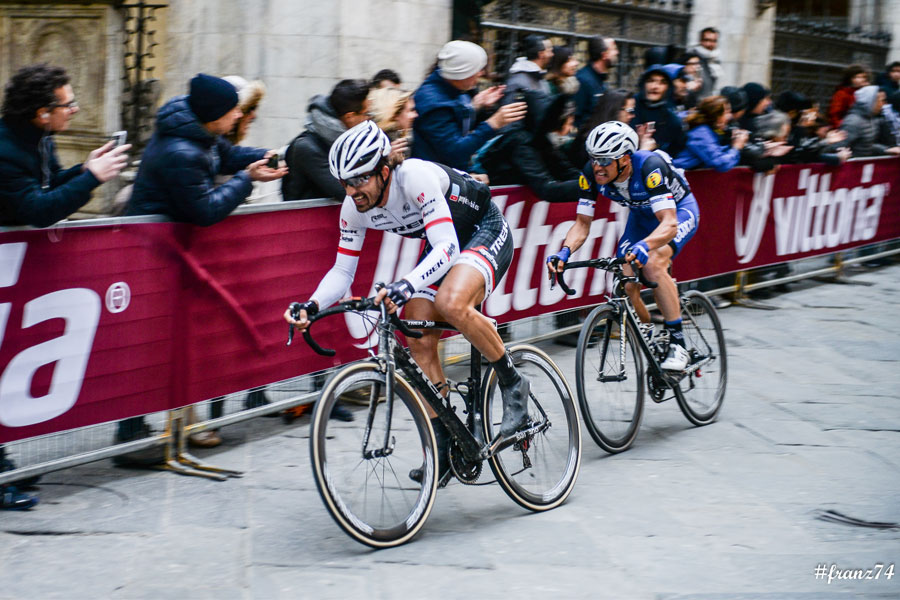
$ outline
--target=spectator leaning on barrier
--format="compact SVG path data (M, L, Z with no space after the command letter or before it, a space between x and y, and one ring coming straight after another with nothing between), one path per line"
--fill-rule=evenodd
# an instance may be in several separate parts
M832 96L828 112L829 121L834 128L840 127L841 123L855 101L855 91L864 86L869 85L869 75L867 70L863 65L855 64L847 67L843 72L841 82Z
M751 136L756 132L756 123L755 119L759 116L768 112L771 110L771 91L762 84L755 82L748 82L741 88L747 96L747 108L745 112L738 121L740 127L750 132Z
M0 122L0 225L28 225L46 227L74 213L90 200L92 190L118 175L126 163L129 144L114 148L112 141L90 152L86 163L62 170L57 157L54 135L68 129L71 120L79 110L67 73L63 68L40 64L22 68L16 72L6 86Z
M881 116L886 94L875 85L860 87L855 93L856 101L841 124L841 129L847 133L846 143L855 157L887 155L900 155L900 147L896 147L896 142L888 134L888 127L883 121Z
M487 53L479 46L470 42L455 40L444 45L439 53L437 66L413 95L418 116L415 120L412 157L440 163L461 170L466 170L473 154L501 128L524 117L525 103L514 103L501 106L487 119L479 123L477 119L477 111L494 106L503 96L504 86L491 87L470 98L469 91L473 89L487 62Z
M234 86L223 79L200 73L190 81L190 95L172 98L158 111L155 131L144 152L126 213L130 215L162 214L176 221L208 226L223 220L248 197L252 190L252 181L270 181L283 177L286 169L268 169L266 162L269 152L264 149L233 146L223 136L230 132L242 115ZM214 180L217 175L235 173L234 177L217 187Z
M718 49L719 31L713 27L706 27L700 31L700 44L693 47L689 50L698 55L701 63L703 84L699 92L699 97L703 98L715 93L724 71L720 59L720 54Z
M654 65L645 71L638 82L640 91L636 97L635 117L631 124L635 128L642 124L648 124L648 129L659 148L672 156L676 155L683 149L686 139L682 122L672 107L670 97L671 80L663 65Z
M745 130L737 129L732 131L728 143L722 144L719 139L725 134L727 124L731 118L730 106L724 96L710 96L701 101L695 113L688 117L687 124L689 128L686 147L673 161L674 166L684 169L703 168L712 168L720 172L728 171L737 165L740 159L740 153L747 141L749 135Z
M328 164L328 153L332 144L344 131L368 119L368 103L369 85L363 80L346 79L337 83L329 96L317 95L311 98L307 110L306 129L291 141L286 152L285 160L289 171L282 182L282 192L284 200L323 198L343 198L345 193L340 183L331 174Z
M542 200L553 202L577 201L579 194L578 181L581 172L573 166L554 144L552 133L565 131L566 127L571 127L574 107L568 96L558 96L548 105L534 92L524 92L529 112L520 127L511 128L489 142L476 156L477 165L484 169L493 185L525 184Z
M576 76L580 85L575 97L576 110L575 117L575 126L579 128L590 116L599 99L607 90L606 80L609 71L616 62L618 57L618 49L614 38L597 36L590 39L588 43L589 63L577 71Z
M846 137L846 133L840 130L831 130L823 139L817 135L818 121L818 107L807 97L800 93L788 90L779 94L775 102L775 107L789 116L791 124L791 130L786 143L794 148L781 162L788 163L822 162L832 165L836 165L846 161L852 154L842 143Z

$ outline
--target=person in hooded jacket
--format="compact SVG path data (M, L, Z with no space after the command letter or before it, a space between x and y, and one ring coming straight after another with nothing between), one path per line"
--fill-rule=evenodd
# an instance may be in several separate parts
M685 147L686 137L682 121L675 112L671 104L670 93L672 83L669 74L662 65L654 65L644 72L639 81L640 92L636 95L635 110L635 117L631 124L635 129L639 125L646 123L652 123L653 137L660 149L672 156L676 156Z
M885 99L885 93L876 86L872 85L862 87L856 90L855 95L856 101L850 109L839 128L847 133L846 144L852 152L854 157L888 155L900 155L900 147L895 146L895 142L886 134L888 130L882 120L881 114Z
M273 181L284 176L287 170L267 168L266 164L270 151L266 149L232 146L224 137L241 117L238 93L232 84L220 78L200 73L190 81L190 95L174 97L157 112L156 129L144 152L126 212L128 216L157 214L166 215L176 221L208 226L223 220L251 194L253 181ZM216 175L235 173L234 177L219 186L214 185Z
M369 86L366 81L359 79L347 79L339 82L333 89L330 96L318 95L312 97L307 110L306 129L291 142L287 149L285 159L289 172L282 182L283 200L322 198L343 198L345 193L339 181L332 176L328 164L328 153L333 142L346 130L368 119L368 102Z
M684 119L688 116L689 112L697 106L698 100L697 94L688 89L688 85L685 65L678 63L670 63L663 66L666 71L672 83L672 88L670 92L671 102L676 113L680 119Z
M542 102L547 103L552 94L549 83L545 78L546 74L554 55L553 47L549 39L540 35L532 34L524 37L523 44L524 56L517 57L510 68L506 83L506 99L504 103L512 102L516 98L516 94L526 91L537 92L531 96L540 98Z
M541 108L544 101L533 92L525 92L524 96L529 109L521 127L511 128L490 142L476 157L479 166L486 171L493 185L526 184L540 199L550 202L560 202L577 201L579 194L579 181L580 171L574 167L554 143L554 134L572 126L574 115L574 103L565 95L556 97L547 108Z

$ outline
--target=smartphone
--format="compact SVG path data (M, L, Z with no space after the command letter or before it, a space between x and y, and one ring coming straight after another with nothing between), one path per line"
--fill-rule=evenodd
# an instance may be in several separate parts
M121 130L115 132L110 135L110 140L114 141L114 147L120 146L126 143L127 135L127 131Z
M650 121L646 123L648 133L652 133L655 132L656 125L655 121Z
M279 169L279 156L277 153L270 156L267 163L266 167L273 169Z

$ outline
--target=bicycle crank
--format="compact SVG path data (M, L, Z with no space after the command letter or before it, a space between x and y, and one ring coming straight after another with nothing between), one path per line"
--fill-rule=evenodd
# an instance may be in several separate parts
M456 478L464 484L471 485L475 483L480 477L482 470L482 461L469 462L464 458L464 454L455 442L452 442L448 449L450 468Z

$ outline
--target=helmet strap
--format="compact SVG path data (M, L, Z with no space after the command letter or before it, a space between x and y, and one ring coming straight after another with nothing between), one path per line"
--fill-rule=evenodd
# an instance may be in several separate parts
M391 177L392 170L389 171L388 179L385 179L382 174L382 169L379 167L377 175L381 181L382 189L374 206L379 207L381 206L384 195L387 188L387 182Z

